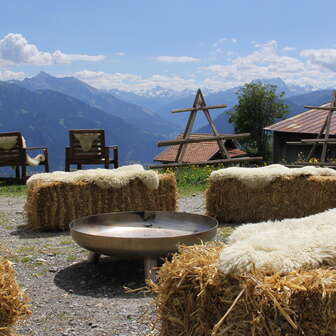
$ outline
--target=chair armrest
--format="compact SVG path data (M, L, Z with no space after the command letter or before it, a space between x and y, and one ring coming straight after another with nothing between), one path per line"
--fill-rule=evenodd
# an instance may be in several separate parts
M45 147L27 147L24 149L29 150L46 150L49 148Z
M105 147L108 151L108 153L111 148L113 151L113 159L114 160L110 161L114 163L114 168L118 168L119 166L119 161L118 146L116 145L112 146L105 146Z

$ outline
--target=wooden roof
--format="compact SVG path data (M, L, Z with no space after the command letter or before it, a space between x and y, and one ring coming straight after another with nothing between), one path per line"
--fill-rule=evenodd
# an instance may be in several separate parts
M325 110L319 110L313 109L301 113L289 118L264 128L266 130L282 132L296 133L300 133L317 134L320 132L327 115L329 111ZM330 135L336 135L336 118L334 115L331 120ZM326 104L320 106L322 107L329 107L330 103Z
M213 141L204 142L188 144L185 155L182 162L190 162L190 163L202 161L206 161L211 160L219 151L218 143ZM153 161L168 162L174 162L175 160L179 145L173 145L164 150L155 157ZM227 141L227 146L228 150L232 157L236 157L246 155L246 153L239 149L234 146L231 141ZM192 138L207 137L211 136L213 134L195 134L195 133L191 135ZM176 139L181 139L183 135L179 135ZM229 143L232 145L230 149Z

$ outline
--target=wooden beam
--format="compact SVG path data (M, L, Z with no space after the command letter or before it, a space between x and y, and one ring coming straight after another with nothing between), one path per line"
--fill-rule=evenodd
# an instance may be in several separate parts
M227 139L233 139L246 137L250 136L250 133L243 133L239 134L225 134L217 136L212 136L200 138L193 138L177 140L172 140L162 141L157 144L160 147L174 145L192 143L197 143L204 142L208 141L208 142Z
M319 139L302 139L301 141L305 143L336 143L336 138L330 138L326 139L323 138Z
M221 105L207 106L202 106L194 107L183 109L179 109L171 110L171 113L187 112L191 111L195 111L207 109L212 109L225 108L228 106L224 104Z
M304 106L304 108L310 109L323 110L332 111L336 111L336 107L327 107L311 106Z
M303 161L305 162L297 162L297 164L295 165L302 166L323 166L332 167L336 167L336 165L334 164L332 164L327 162L323 162L311 163L307 162Z
M219 136L220 134L217 129L214 123L208 110L209 109L203 109L203 112L207 119L212 131L215 136ZM222 155L222 159L223 158L231 159L231 156L225 145L225 140L217 140L217 143L219 147L219 149Z
M314 153L318 143L314 143L306 158L306 160L308 163L311 157L312 159L312 157ZM320 139L322 136L327 124L328 118L326 118L322 127L317 137L317 139Z
M327 163L322 164L312 163L303 162L300 164L301 163L295 164L291 164L285 165L286 167L291 168L299 168L305 166L316 166L316 165L325 167L329 168L336 169L336 163L335 165Z
M307 146L311 144L300 142L302 141L289 141L285 143L288 145L296 145Z
M193 165L202 166L215 164L226 163L230 163L248 161L256 161L263 160L263 157L240 157L238 158L225 159L217 160L204 161L196 162L191 162L193 163L188 162L174 163L164 164L150 165L149 168L154 169L166 168L179 167L189 166Z

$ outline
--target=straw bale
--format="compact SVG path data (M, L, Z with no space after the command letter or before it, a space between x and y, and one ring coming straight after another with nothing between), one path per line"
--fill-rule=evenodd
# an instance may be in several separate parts
M15 272L9 261L1 257L0 260L0 336L14 335L13 328L14 324L20 319L24 319L28 317L31 313L28 306L28 302L29 300L17 283L15 279Z
M295 336L299 335L314 336L334 336L336 332L336 269L299 270L285 273L268 273L256 270L252 272L234 276L221 273L216 266L219 254L224 245L217 243L209 243L205 245L188 246L180 248L180 254L175 254L171 261L167 260L159 270L157 283L149 283L152 292L157 294L154 300L157 313L155 324L160 336L243 336Z
M167 211L175 211L176 207L176 182L174 174L163 174L159 176L159 185L157 189L151 190L138 178L129 181L129 183L119 188L103 188L93 182L77 181L72 183L56 182L49 182L37 181L28 188L27 198L25 206L25 211L29 227L34 230L68 230L70 222L74 219L84 216L117 211L142 211L146 210Z
M206 193L206 204L207 214L217 218L220 222L233 223L260 222L260 221L303 217L330 209L336 207L336 199L335 195L336 185L336 178L332 176L282 176L276 178L268 184L259 188L253 188L241 182L240 180L232 178L226 179L210 180L210 185Z

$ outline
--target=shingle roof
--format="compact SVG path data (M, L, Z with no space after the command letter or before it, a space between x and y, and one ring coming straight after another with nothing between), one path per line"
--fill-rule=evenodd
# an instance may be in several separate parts
M272 125L266 127L263 129L274 131L294 133L301 133L318 134L320 131L323 125L329 111L324 110L320 110L312 109L299 114L290 118L281 121ZM330 134L336 135L336 115L331 120ZM325 107L330 106L330 103L326 104L320 106Z
M217 142L212 142L208 141L206 142L198 143L194 143L188 144L183 160L185 162L191 162L207 161L211 159L219 150ZM173 145L164 150L155 157L153 161L170 162L174 162L175 160L179 145ZM235 157L244 155L247 153L236 148L227 148L232 157ZM214 134L192 134L191 137L208 137ZM176 139L181 139L182 137L180 134Z

